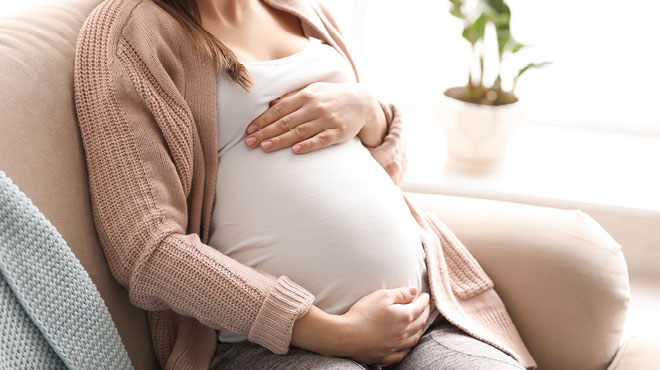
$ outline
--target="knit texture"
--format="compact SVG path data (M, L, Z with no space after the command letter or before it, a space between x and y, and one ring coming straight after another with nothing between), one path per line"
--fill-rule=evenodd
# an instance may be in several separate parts
M31 201L1 170L0 173L0 369L134 369L103 299L91 279L59 233Z
M276 277L237 262L206 245L217 180L217 88L216 71L209 56L196 54L180 24L152 0L104 0L86 19L77 40L74 74L75 103L86 159L95 225L113 276L126 289L133 304L147 311L154 349L161 367L168 369L207 369L217 343L216 330L227 330L248 336L250 340L278 354L288 353L294 322L308 311L315 298L310 292L284 275ZM503 319L481 320L482 316L491 312L506 312L487 275L455 237L444 237L441 248L440 229L423 212L409 203L413 215L427 235L424 242L433 301L444 316L474 336L495 345L531 367L534 363L511 321ZM313 1L285 0L263 0L271 6L299 17L305 35L317 38L334 47L356 68L333 18ZM397 185L401 184L407 163L406 149L402 141L403 118L394 104L380 102L387 119L387 132L381 145L366 148Z
M18 299L13 293L10 287L4 279L0 279L0 368L5 369L66 369L66 366L58 356L25 311Z

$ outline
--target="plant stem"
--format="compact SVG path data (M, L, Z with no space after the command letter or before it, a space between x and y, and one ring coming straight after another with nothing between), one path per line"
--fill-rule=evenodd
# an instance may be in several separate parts
M483 87L484 71L484 62L483 51L481 55L480 53L480 74L479 87L481 88Z
M467 97L471 97L473 94L474 88L473 90L472 69L472 61L474 60L475 52L475 45L471 43L471 61L469 65L469 74L467 86L466 86L464 95Z

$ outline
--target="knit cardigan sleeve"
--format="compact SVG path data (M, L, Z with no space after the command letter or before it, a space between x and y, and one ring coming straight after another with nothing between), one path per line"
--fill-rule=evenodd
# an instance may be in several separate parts
M387 131L382 143L375 147L365 146L374 158L386 171L395 184L400 187L403 181L408 161L407 149L402 138L403 121L400 113L397 107L393 104L380 101L379 102L385 114L387 125Z
M372 156L385 170L396 185L400 187L403 181L408 162L407 149L402 137L404 124L400 111L394 104L378 100L385 115L387 124L387 130L382 143L375 147L365 146L369 151ZM326 30L346 55L356 71L356 78L359 82L359 76L355 67L355 63L345 43L342 32L337 22L322 1L312 0L326 23Z
M157 43L147 40L134 42L123 33L114 39L108 39L112 26L112 18L104 14L92 14L80 32L76 52L74 74L75 103L89 177L89 187L96 229L110 269L116 280L127 289L132 304L145 310L173 310L179 314L194 318L212 328L248 335L248 339L278 354L288 353L294 322L308 312L315 298L311 293L285 276L276 277L242 264L200 241L198 233L187 233L187 195L190 191L193 166L193 143L196 139L194 123L182 97L166 73L176 59L177 50L142 51ZM169 62L159 64L157 58L164 58ZM148 60L140 55L149 55L155 59Z

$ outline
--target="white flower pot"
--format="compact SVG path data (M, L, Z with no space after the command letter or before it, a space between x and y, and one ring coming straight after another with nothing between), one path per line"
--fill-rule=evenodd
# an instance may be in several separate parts
M446 152L448 166L479 172L493 170L500 166L505 155L507 144L524 120L524 113L520 108L520 102L499 106L491 106L468 103L448 97L442 94L442 119L447 141Z

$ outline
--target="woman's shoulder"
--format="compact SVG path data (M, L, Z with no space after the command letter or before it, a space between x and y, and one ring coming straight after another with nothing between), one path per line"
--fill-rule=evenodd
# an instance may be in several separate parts
M112 85L116 88L128 85L128 76L134 84L149 80L151 85L158 86L158 91L165 91L171 96L177 96L185 88L186 68L196 68L199 60L190 56L191 51L184 52L180 49L189 44L184 40L185 34L177 20L152 0L103 0L89 15L79 33L76 48L74 84L82 84L82 79L97 78L107 82L110 79L118 81Z
M137 52L147 49L151 50L169 48L174 51L174 55L178 54L178 49L183 31L179 23L164 9L153 0L104 0L92 10L85 20L78 36L77 49L86 48L107 48L103 54L111 58L116 54L122 43L127 43Z

